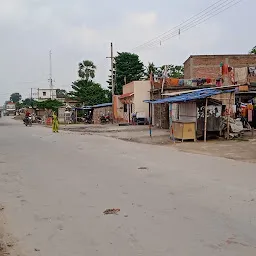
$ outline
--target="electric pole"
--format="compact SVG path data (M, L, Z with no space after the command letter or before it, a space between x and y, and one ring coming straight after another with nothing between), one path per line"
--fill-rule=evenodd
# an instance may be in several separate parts
M112 97L113 97L115 93L114 82L114 63L113 48L113 44L111 41L111 55L110 57L106 57L106 58L110 58L111 60L111 81L112 93Z
M115 118L114 103L115 87L114 82L114 61L113 48L113 44L111 41L111 53L110 57L106 57L106 58L110 58L111 60L111 79L112 95L112 121L113 123Z
M113 97L115 93L114 92L115 88L114 87L114 63L113 48L113 44L111 41L111 76L112 90L112 97Z
M49 78L50 93L50 97L52 100L53 96L53 91L52 93L53 89L52 72L52 52L50 49L49 56L50 69Z

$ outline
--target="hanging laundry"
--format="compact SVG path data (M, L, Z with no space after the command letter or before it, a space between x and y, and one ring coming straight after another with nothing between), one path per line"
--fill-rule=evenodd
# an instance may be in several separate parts
M235 78L234 69L231 67L229 67L228 72L229 70L228 76L229 74L229 78L232 84L235 84Z
M212 79L208 78L206 80L207 85L208 84L212 83Z
M165 80L165 84L167 87L171 86L171 78L166 78Z
M217 78L216 81L216 85L217 87L221 87L222 85L222 79L221 78Z
M227 75L228 73L228 65L226 64L225 63L222 67L222 75Z
M192 86L192 80L190 79L185 79L184 81L184 85L187 86Z
M192 86L195 87L197 86L197 79L192 79Z
M170 80L170 84L173 86L178 86L179 84L179 79L175 78L171 78Z
M256 76L256 67L250 67L248 68L249 72L249 75L252 76Z
M252 118L253 120L252 116L252 112L254 112L250 109L248 109L248 122L252 122L253 121Z
M244 68L235 68L235 82L242 84L243 84L247 83L248 69L247 67L242 67Z
M194 79L193 82L194 84L195 82L196 86L201 86L205 84L206 83L206 79L204 78L197 78L199 79Z
M184 86L184 79L179 79L179 86Z

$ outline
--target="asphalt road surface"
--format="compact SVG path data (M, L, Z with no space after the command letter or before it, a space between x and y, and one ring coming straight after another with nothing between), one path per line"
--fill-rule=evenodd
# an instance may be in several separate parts
M190 154L177 151L173 147L137 144L100 136L75 134L64 132L53 134L50 129L38 126L26 127L19 122L8 117L0 119L0 203L5 206L4 213L6 219L5 230L10 233L17 243L12 250L12 255L18 254L28 256L35 255L60 256L138 256L168 256L172 255L179 256L223 255L227 256L256 255L256 165L220 158ZM120 208L119 215L104 215L103 211L108 208Z

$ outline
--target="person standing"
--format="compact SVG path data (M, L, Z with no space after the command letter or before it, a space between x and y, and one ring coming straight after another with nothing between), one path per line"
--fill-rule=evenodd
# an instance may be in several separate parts
M59 123L58 122L58 118L56 114L55 113L54 111L53 113L53 117L52 126L52 130L54 133L58 133Z

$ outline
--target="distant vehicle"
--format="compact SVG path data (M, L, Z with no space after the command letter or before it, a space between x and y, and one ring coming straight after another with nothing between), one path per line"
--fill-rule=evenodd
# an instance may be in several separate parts
M11 102L6 102L6 104L4 106L4 115L8 116L11 115L15 115L16 113L16 107L15 103Z

